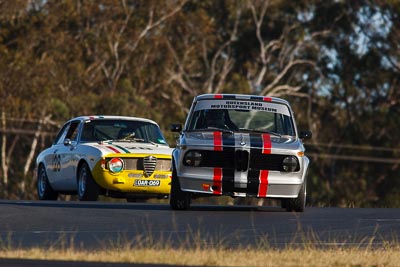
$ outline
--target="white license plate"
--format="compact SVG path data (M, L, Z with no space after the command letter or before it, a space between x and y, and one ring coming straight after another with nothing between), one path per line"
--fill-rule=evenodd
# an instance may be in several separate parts
M160 186L160 180L135 180L134 185L135 186Z

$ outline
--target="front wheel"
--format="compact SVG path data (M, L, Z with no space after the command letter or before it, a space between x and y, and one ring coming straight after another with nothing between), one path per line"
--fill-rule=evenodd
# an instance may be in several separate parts
M170 205L173 210L188 210L190 207L191 200L190 195L190 193L182 191L180 186L179 179L177 175L175 167L173 167L172 178L171 190L170 195Z
M98 198L100 192L100 188L94 180L92 176L91 172L87 164L83 163L79 169L78 176L78 184L77 182L78 188L78 196L80 201L96 201Z
M54 191L51 186L48 180L47 174L44 166L40 164L38 172L37 186L38 198L41 200L57 200L58 196L58 192Z
M302 185L297 198L289 199L288 198L285 202L286 209L287 211L304 212L305 208L306 198L306 181L304 181Z

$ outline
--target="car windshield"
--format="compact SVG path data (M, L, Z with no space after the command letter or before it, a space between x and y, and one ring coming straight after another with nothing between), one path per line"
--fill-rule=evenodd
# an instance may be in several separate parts
M219 129L223 131L230 130L228 131L255 132L264 132L273 134L294 136L295 132L289 109L286 105L278 103L251 101L208 100L199 100L196 104L189 118L186 130L190 131Z
M167 143L158 126L150 122L129 120L106 120L91 120L86 122L83 127L81 138L82 142L114 141L139 142L143 142L167 145Z

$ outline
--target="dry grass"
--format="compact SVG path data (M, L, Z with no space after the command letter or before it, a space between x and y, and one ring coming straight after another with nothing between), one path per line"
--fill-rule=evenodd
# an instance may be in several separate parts
M270 238L262 236L255 247L229 248L217 240L202 237L201 233L193 233L187 240L183 240L174 246L171 241L153 237L150 230L147 235L139 235L133 240L122 234L115 240L99 241L100 247L96 249L87 249L83 246L76 247L75 237L62 235L48 247L43 246L27 249L23 249L13 243L12 233L0 239L0 258L51 260L130 263L209 266L352 266L400 266L400 245L395 235L392 241L382 241L383 237L377 236L356 240L347 240L347 242L340 242L333 240L328 243L324 243L314 234L299 233L300 240L295 239L284 248L275 248Z
M66 249L48 249L34 248L25 250L21 249L14 249L10 250L6 249L0 250L0 258L13 258L55 260L107 262L142 263L184 265L213 266L399 266L400 260L400 247L393 247L385 249L359 248L345 248L323 249L309 248L299 249L293 248L277 250L277 249L203 249L187 249L181 248L175 249L169 248L134 248L129 246L124 248L105 250L80 250L72 248Z

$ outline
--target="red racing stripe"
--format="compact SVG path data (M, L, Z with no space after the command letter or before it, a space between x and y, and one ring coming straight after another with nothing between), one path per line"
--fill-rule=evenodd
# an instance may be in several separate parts
M213 183L213 194L217 195L221 195L222 193L222 168L214 168Z
M271 154L271 147L272 147L271 143L271 139L269 134L262 134L263 145L262 154Z
M266 102L272 102L272 98L270 97L265 97L262 99Z
M220 94L216 94L215 96L214 94L214 98L218 99L222 99L224 97Z
M260 170L259 181L258 197L265 197L267 196L268 186L268 179L269 171L267 170Z
M214 142L214 151L222 151L222 132L213 132Z
M105 146L116 153L122 153L119 151L115 148L111 146Z
M260 170L259 179L258 197L266 197L268 189L268 179L269 171L267 170ZM262 150L262 154L271 154L271 147L272 147L270 135L268 134L262 134L263 146Z

